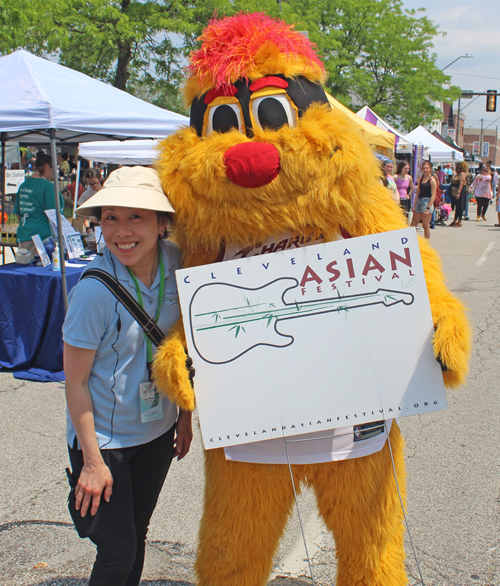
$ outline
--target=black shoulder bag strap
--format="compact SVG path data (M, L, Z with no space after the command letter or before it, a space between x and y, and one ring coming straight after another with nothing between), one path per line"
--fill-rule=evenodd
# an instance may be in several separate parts
M84 272L81 279L88 278L92 278L97 280L107 287L110 292L119 300L141 327L145 335L158 347L166 336L161 330L154 319L150 317L147 313L121 284L107 272L100 269L91 268Z

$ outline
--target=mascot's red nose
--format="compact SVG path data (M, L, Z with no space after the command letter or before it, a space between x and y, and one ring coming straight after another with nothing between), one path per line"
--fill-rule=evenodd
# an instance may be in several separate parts
M264 142L249 142L235 145L227 150L224 155L224 161L226 168L226 174L229 180L235 184L242 187L255 188L263 186L269 183L276 178L280 170L280 160L278 150L271 144Z

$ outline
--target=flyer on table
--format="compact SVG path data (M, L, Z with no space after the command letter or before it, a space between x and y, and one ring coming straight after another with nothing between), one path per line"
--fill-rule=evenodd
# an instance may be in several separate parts
M423 269L415 229L406 229L327 243L181 270L176 273L188 349L196 370L196 395L204 446L208 449L312 432L445 409L447 405L441 370L432 350L433 325Z

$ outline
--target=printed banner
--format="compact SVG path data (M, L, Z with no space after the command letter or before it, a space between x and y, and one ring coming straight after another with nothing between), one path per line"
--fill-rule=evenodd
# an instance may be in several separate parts
M204 444L207 449L246 443L439 410L447 407L441 370L432 352L433 326L422 264L415 229L408 229L286 250L272 254L251 256L215 264L180 270L176 273L189 353L196 369L196 395Z

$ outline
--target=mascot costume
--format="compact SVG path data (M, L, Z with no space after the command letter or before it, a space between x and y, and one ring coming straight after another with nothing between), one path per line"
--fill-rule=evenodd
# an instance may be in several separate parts
M176 211L173 237L183 250L185 267L277 251L289 247L407 228L403 214L381 183L378 162L345 114L331 109L322 86L325 70L308 39L285 23L262 14L242 14L211 22L202 35L201 48L192 53L185 95L191 107L191 126L163 141L157 166L165 192ZM396 421L380 421L367 435L366 442L354 443L352 426L338 437L340 447L323 459L314 458L314 442L308 442L311 463L291 465L295 486L306 485L315 491L319 513L336 540L338 586L401 586L407 584L404 562L404 530L402 510L393 471L390 447L403 499L405 483L403 441ZM281 439L258 443L269 446L244 449L221 448L205 451L206 490L195 569L199 586L265 586L272 567L273 558L293 507L294 496L289 467L274 443ZM470 334L463 306L446 288L437 255L425 240L419 241L435 330L433 344L435 357L441 362L446 387L458 387L466 376ZM179 322L158 351L153 372L158 384L181 409L194 410L195 398L186 367L184 330Z

